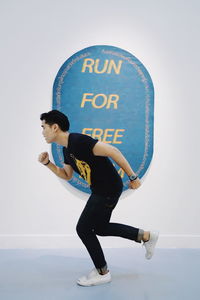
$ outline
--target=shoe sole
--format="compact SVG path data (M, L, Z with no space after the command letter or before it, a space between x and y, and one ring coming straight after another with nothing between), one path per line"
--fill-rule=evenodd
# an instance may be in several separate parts
M159 236L159 232L155 232L153 233L157 235L155 239L153 251L153 253L150 257L146 257L146 254L145 257L148 261L149 260L153 257L154 253L154 250L158 240Z
M111 280L109 281L96 283L90 284L83 284L77 281L77 284L80 286L88 287L92 286L96 286L106 284L111 282Z

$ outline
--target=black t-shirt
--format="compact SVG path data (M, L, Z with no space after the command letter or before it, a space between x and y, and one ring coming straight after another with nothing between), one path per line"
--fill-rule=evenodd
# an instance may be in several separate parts
M72 166L73 170L79 174L86 180L90 187L92 192L101 195L113 196L121 193L123 186L122 180L110 159L108 157L100 156L95 156L92 151L93 148L98 141L98 140L86 135L78 133L70 133L68 141L68 147L63 147L64 163Z

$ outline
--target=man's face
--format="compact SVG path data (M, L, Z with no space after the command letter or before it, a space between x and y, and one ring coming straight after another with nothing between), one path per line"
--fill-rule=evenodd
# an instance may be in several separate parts
M51 126L45 123L45 120L43 120L41 126L43 128L42 133L47 143L52 143L55 139L56 134L55 130L55 126L53 125Z

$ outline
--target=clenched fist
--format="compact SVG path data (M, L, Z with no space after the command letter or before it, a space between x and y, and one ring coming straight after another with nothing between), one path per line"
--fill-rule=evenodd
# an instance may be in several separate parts
M48 152L44 152L40 154L38 158L38 161L43 164L47 164L49 160L49 156Z
M130 181L129 186L130 189L136 189L140 187L141 185L140 179L138 177L136 180Z

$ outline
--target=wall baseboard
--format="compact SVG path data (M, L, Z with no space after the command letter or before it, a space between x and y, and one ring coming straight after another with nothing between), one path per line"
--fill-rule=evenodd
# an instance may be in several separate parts
M77 235L51 234L0 234L0 249L40 249L71 248L82 248L83 244ZM159 248L200 248L200 235L183 235L175 234L177 235L164 234L160 234L157 246ZM135 247L140 247L141 245L132 241L115 237L98 237L101 243L103 248L125 248L134 246Z

